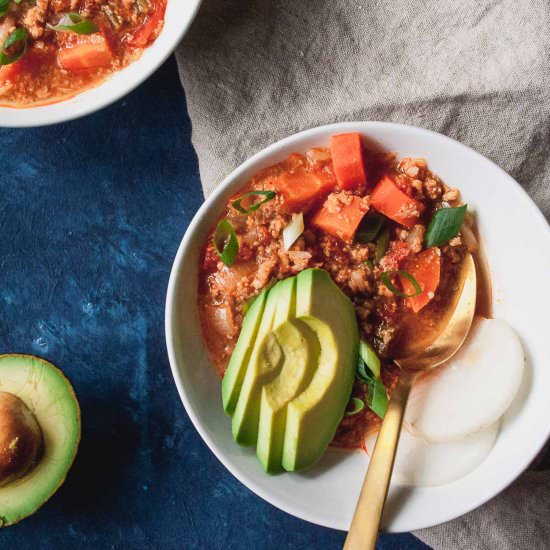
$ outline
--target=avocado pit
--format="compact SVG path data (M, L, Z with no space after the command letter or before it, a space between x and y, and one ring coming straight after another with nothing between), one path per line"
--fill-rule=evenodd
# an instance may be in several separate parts
M34 415L20 398L10 393L0 391L0 487L4 486L26 474L37 463L42 447L42 435L40 427Z

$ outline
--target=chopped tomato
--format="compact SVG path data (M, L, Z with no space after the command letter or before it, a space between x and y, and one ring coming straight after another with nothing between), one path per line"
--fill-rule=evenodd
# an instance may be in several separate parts
M346 190L354 189L359 186L366 186L367 182L361 137L358 132L351 133L332 135L330 145L334 172L340 188Z
M101 31L90 35L80 36L77 42L69 44L58 51L58 62L61 67L70 70L77 70L99 68L109 68L113 60L113 53L110 45L106 37Z
M274 188L283 195L285 209L290 212L304 211L321 201L334 189L336 183L333 177L327 174L320 174L305 172L284 172L273 181Z
M421 252L415 255L411 255L402 261L401 268L411 274L416 280L422 290L421 294L406 299L408 306L416 313L426 306L434 296L440 281L441 255L439 248L433 247ZM415 289L412 283L405 277L399 276L400 281L404 294L414 294Z
M401 190L390 176L385 175L380 180L373 191L370 198L370 204L378 211L394 221L406 227L411 227L417 223L425 208L424 204L409 196Z
M311 224L329 234L342 239L347 242L351 242L360 223L368 210L359 196L350 196L351 202L348 204L342 204L337 211L330 196L320 209L313 216L311 220Z
M162 28L164 21L166 6L166 0L156 0L154 10L143 23L128 40L128 45L141 48L146 46L156 39Z

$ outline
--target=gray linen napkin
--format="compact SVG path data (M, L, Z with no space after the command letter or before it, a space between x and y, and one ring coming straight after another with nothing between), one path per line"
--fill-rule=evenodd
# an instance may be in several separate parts
M425 127L456 138L495 161L525 187L548 218L550 213L550 7L548 0L463 0L454 3L437 0L205 0L197 19L176 54L185 90L205 196L235 167L268 144L303 129L344 120L385 120ZM550 472L528 472L500 496L478 510L445 525L418 532L418 536L437 549L550 549Z

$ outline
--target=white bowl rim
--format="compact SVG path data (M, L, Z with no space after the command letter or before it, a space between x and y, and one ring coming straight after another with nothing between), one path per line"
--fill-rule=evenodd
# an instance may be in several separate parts
M542 213L523 187L507 173L495 163L480 153L454 139L434 131L409 125L378 121L348 121L315 127L301 131L280 140L257 152L229 174L206 199L196 213L188 227L177 251L168 283L165 311L165 330L167 350L172 373L179 394L186 411L196 429L203 440L216 457L235 478L261 498L288 514L317 525L342 530L339 524L318 520L314 514L281 502L255 483L251 477L247 479L233 468L224 458L215 441L202 427L189 402L186 389L179 374L173 342L175 337L172 325L174 313L176 283L181 261L192 235L202 216L212 203L218 202L225 192L225 188L237 179L253 165L281 148L297 143L317 133L337 133L357 130L358 125L367 125L372 129L391 128L398 131L415 131L442 140L455 147L461 148L491 164L511 186L519 199L528 202L538 219L546 225L548 238L550 244L550 226ZM459 512L443 521L449 521L474 510L500 493L516 480L519 475L524 472L544 446L550 437L550 424L545 435L530 457L522 462L509 477L487 490L483 497L462 506ZM444 522L440 521L432 522L428 520L425 524L412 527L406 531L432 527ZM391 530L387 532L405 532Z
M46 126L74 120L103 109L111 105L134 90L153 74L166 60L173 52L191 25L200 7L202 0L190 0L190 9L179 30L174 32L170 39L162 48L158 46L158 42L165 30L166 24L154 43L144 49L144 55L148 49L156 48L156 56L143 62L143 55L123 69L114 73L96 86L63 100L36 106L24 107L10 107L0 106L0 127L11 128L25 128ZM139 63L140 71L108 94L90 99L86 98L87 93L102 89L114 76L123 74L127 76L127 69ZM168 0L167 9L170 3L178 0ZM3 120L5 113L8 117L8 121ZM74 106L68 102L75 102ZM17 120L12 119L18 115Z

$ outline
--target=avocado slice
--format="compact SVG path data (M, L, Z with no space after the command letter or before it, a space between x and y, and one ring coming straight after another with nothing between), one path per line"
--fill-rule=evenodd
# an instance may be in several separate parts
M29 468L27 463L24 470L17 476L6 477L4 484L0 483L0 527L11 525L34 513L59 488L75 458L80 438L81 425L79 404L70 383L59 369L43 359L28 355L0 355L0 390L3 394L4 407L0 407L0 424L17 429L17 416L8 417L12 409L19 407L19 417L25 419L26 426L31 429L26 435L33 433L34 422L28 421L28 414L32 415L40 431L40 453ZM19 438L15 436L8 446L17 446ZM0 454L0 462L4 455Z
M320 345L315 333L304 323L296 319L291 319L279 326L273 333L274 338L265 340L264 345L273 345L277 347L277 353L281 354L283 362L278 376L264 386L262 390L257 448L257 456L265 471L271 473L281 472L282 468L282 458L286 417L286 405L293 399L307 388L317 367L320 351Z
M305 324L316 334L320 347L319 361L315 372L308 387L288 404L287 410L282 461L283 468L288 471L300 470L312 465L322 456L333 437L339 423L343 416L350 397L355 373L359 341L357 322L353 305L332 280L326 271L318 269L308 269L297 275L296 304L296 317Z
M240 334L222 381L222 398L224 410L229 415L233 415L241 389L244 376L257 335L264 310L268 290L259 294L254 300L244 318Z
M254 342L240 391L232 420L232 430L235 441L242 445L255 445L257 441L262 389L264 385L270 382L281 370L284 360L283 356L277 346L270 342L275 338L272 332L290 318L295 317L295 292L296 278L289 278L278 282L268 291L261 321L255 339L251 338ZM241 330L240 338L246 338L249 336Z

